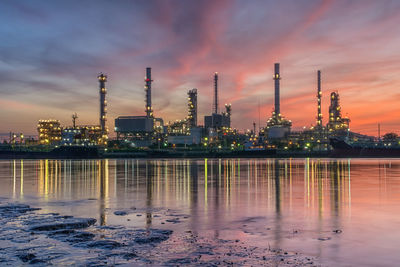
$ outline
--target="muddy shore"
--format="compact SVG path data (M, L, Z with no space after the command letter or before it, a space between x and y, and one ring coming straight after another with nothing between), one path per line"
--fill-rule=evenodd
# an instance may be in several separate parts
M3 201L0 207L0 264L8 266L25 264L46 265L77 265L94 266L117 265L131 265L142 266L146 265L177 266L181 265L200 266L238 265L255 266L319 266L317 259L278 248L252 246L239 239L212 238L190 231L182 233L176 233L167 227L182 222L187 216L179 214L165 214L162 224L166 227L162 229L152 228L131 228L120 225L100 225L95 218L79 218L64 214L52 213L41 213L40 207L32 207L28 205ZM140 211L123 211L115 210L114 214L124 220L129 213L137 212L136 216L142 216ZM161 217L156 211L152 216Z

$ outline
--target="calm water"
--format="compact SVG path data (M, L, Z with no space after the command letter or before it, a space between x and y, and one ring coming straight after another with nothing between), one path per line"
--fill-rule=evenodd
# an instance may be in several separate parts
M400 159L284 159L280 160L268 159L134 160L30 160L0 161L0 199L2 203L19 202L42 208L41 212L55 212L81 217L92 217L97 219L99 225L123 225L128 227L172 229L175 235L189 231L202 234L212 240L216 238L236 239L253 246L278 248L316 257L322 265L335 266L339 265L388 266L397 266L400 259ZM168 222L163 214L172 211L183 216ZM115 211L126 211L126 216L116 216Z

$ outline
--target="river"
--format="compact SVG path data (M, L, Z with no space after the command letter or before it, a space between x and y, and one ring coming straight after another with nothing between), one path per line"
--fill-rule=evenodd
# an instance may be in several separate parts
M364 266L396 266L400 260L400 249L398 245L400 238L400 160L396 159L230 159L106 160L0 160L0 212L0 251L6 252L0 258L0 262L16 263L36 261L43 264L78 264L97 265L104 264L171 265L175 264L192 265L236 264L241 265L281 265ZM54 228L39 232L37 225L41 223L62 222L70 219L66 214L73 219L94 218L97 222L81 228L87 239L77 239L76 229L71 233L54 233ZM18 213L22 203L41 210L24 210ZM110 243L99 245L99 240L105 240ZM16 212L12 217L8 216L10 210Z

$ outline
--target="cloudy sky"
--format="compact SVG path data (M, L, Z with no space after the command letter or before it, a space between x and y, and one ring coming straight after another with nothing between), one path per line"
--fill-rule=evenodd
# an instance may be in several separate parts
M350 117L352 131L370 134L377 134L377 124L381 123L382 131L400 131L400 1L341 1L295 0L291 1L241 0L135 0L103 1L95 0L41 1L1 0L0 8L0 133L12 131L35 135L37 119L57 118L65 125L71 124L71 114L77 111L79 124L98 124L98 84L96 77L99 72L108 73L108 125L112 130L114 118L120 115L144 115L144 76L146 67L153 67L153 107L155 115L163 118L166 122L184 118L186 114L187 89L199 88L199 122L203 124L203 116L212 110L213 72L220 73L220 103L232 103L234 127L241 129L251 128L254 120L258 125L260 105L260 122L264 126L273 108L273 62L281 62L281 110L283 115L292 121L296 129L316 123L316 71L322 70L324 124L327 120L330 91L336 91L340 94L343 114Z

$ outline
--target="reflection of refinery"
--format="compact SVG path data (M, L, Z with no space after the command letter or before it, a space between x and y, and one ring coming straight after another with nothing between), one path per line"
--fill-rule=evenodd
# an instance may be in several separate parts
M351 206L350 160L326 161L308 159L302 160L240 160L236 159L214 160L176 160L168 161L156 160L146 161L134 159L126 160L97 160L75 161L41 160L37 162L19 160L7 165L14 180L5 184L9 193L16 199L35 193L48 201L61 197L80 199L95 199L91 202L81 203L87 205L98 205L98 209L90 209L93 215L98 213L99 223L103 225L107 224L107 212L115 202L110 203L110 199L115 199L117 203L126 204L130 198L141 200L141 211L150 212L155 207L162 207L165 201L190 206L193 212L199 208L204 208L206 213L217 209L222 205L228 207L232 203L239 201L239 193L257 196L248 199L250 206L277 209L276 212L293 208L300 203L297 199L302 199L311 212L336 215ZM38 179L38 184L32 184L32 179ZM127 192L141 192L134 196ZM214 203L217 197L220 203ZM146 218L146 224L152 224Z
M272 113L265 126L259 125L259 132L254 121L252 129L241 133L232 127L232 104L225 104L223 113L220 109L219 93L222 87L220 77L217 72L213 74L212 90L213 100L211 114L204 116L204 125L199 125L198 100L201 91L196 88L187 91L187 115L181 119L164 124L164 120L159 117L155 117L152 102L153 81L151 68L146 68L144 82L145 104L144 114L118 116L114 122L115 139L108 139L109 132L106 126L107 116L106 86L107 76L101 73L98 77L100 94L99 125L76 125L77 113L73 115L73 126L62 127L58 120L40 120L38 126L38 144L46 146L96 146L116 150L120 149L127 150L149 148L161 150L180 147L184 149L192 149L222 152L278 149L282 151L288 150L311 151L323 152L329 150L329 139L334 138L344 138L356 140L370 140L374 138L351 132L349 126L350 119L342 116L342 112L337 91L331 93L329 110L328 123L324 126L322 111L322 92L321 71L317 70L316 97L316 124L301 131L292 131L292 121L284 118L280 101L281 97L281 71L279 63L274 63L274 107ZM10 144L18 143L14 137ZM211 92L207 88L204 92Z

